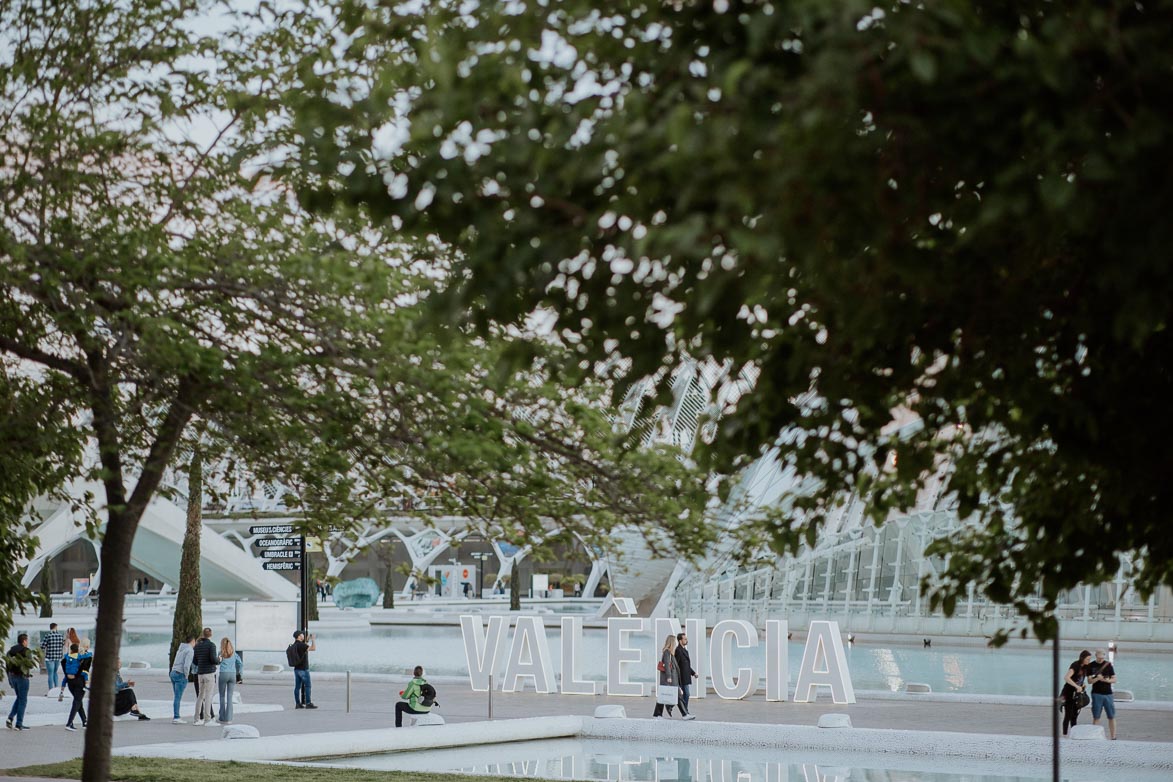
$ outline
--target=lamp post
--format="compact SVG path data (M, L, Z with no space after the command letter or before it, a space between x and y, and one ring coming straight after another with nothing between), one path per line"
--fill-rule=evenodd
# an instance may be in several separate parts
M478 600L483 599L484 561L495 555L490 552L474 552L471 556L478 560Z

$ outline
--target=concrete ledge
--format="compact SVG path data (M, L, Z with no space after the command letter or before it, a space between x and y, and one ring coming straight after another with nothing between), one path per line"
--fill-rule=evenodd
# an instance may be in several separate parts
M567 737L576 735L582 731L583 717L561 716L444 725L427 731L387 728L359 731L270 736L246 742L218 740L144 745L115 748L114 755L128 757L157 757L187 759L253 761L288 761L356 755Z
M563 716L446 725L427 731L386 728L362 731L272 736L245 742L216 740L123 747L113 751L118 756L158 757L256 762L292 762L319 759L337 767L346 765L342 757L414 750L438 749L568 737L651 743L666 742L711 747L786 750L834 759L834 766L879 759L877 766L940 768L941 759L948 759L993 773L1021 775L1049 767L1051 759L1050 738L986 734L845 728L832 731L810 726L707 722L680 722L646 719L598 719ZM1131 769L1155 778L1168 778L1173 771L1173 743L1119 741L1106 744L1096 741L1066 741L1061 744L1063 762L1093 769Z
M25 724L31 727L64 726L72 703L72 699L68 697L60 703L55 699L30 699L30 707L26 712ZM139 700L140 709L153 719L169 721L171 717L173 704L171 700L148 700ZM234 704L234 711L236 716L247 714L284 711L284 707L276 704L254 704ZM184 702L182 712L184 719L190 720L193 706L190 700ZM137 720L131 714L115 720ZM31 708L37 702L37 708Z

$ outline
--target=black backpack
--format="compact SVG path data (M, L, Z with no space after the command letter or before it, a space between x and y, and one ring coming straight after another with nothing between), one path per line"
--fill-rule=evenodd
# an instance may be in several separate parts
M300 663L300 659L297 653L296 646L296 642L290 644L287 648L287 662L291 667L295 667Z
M421 697L420 701L422 705L429 707L436 705L435 701L437 693L435 689L430 683L424 682L420 687L420 693Z

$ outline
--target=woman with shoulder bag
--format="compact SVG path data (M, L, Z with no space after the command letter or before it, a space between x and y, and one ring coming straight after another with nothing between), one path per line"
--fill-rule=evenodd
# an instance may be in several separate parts
M1090 698L1085 691L1084 683L1087 670L1092 655L1090 651L1085 650L1080 653L1079 659L1071 664L1065 674L1063 687L1061 691L1061 702L1064 716L1062 730L1064 736L1068 735L1069 727L1076 726L1079 711L1090 702Z
M664 718L663 714L666 707L668 717L672 717L672 709L679 702L680 682L679 670L675 657L676 637L670 633L665 640L660 660L657 667L659 673L656 694L657 703L653 714L653 718Z

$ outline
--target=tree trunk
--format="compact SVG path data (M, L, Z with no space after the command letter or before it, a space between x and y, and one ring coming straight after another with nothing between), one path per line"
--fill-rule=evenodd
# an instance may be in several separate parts
M510 579L510 611L520 611L520 580L517 561L515 558L512 563Z
M311 570L308 579L308 584L306 597L307 603L307 619L310 621L319 621L317 578L317 571Z
M115 661L121 641L126 586L131 571L130 556L138 519L130 519L126 513L108 505L108 518L100 552L102 578L93 647L94 657L91 672L88 712L89 720L85 734L82 779L86 782L107 782L110 778L110 762L112 742L115 675Z
M172 639L169 652L169 664L173 662L179 644L189 636L199 637L202 627L202 597L200 576L203 484L202 452L197 442L193 452L188 474L188 498L185 534L182 546L181 565L173 623Z
M51 565L51 561L46 561L41 572L41 599L40 618L50 618L53 616L52 595L54 586Z
M95 655L91 670L89 716L84 743L82 782L110 782L116 661L121 643L125 593L128 584L133 543L141 517L157 490L165 469L192 414L192 387L184 382L159 427L149 452L143 463L132 495L127 499L114 397L105 385L99 357L90 357L96 384L91 394L92 424L97 442L106 497L107 524L103 535L100 558L103 583L99 600L94 645Z
M394 609L394 593L393 576L394 572L393 561L393 545L387 545L382 548L384 553L383 560L386 565L386 570L383 588L383 609Z

